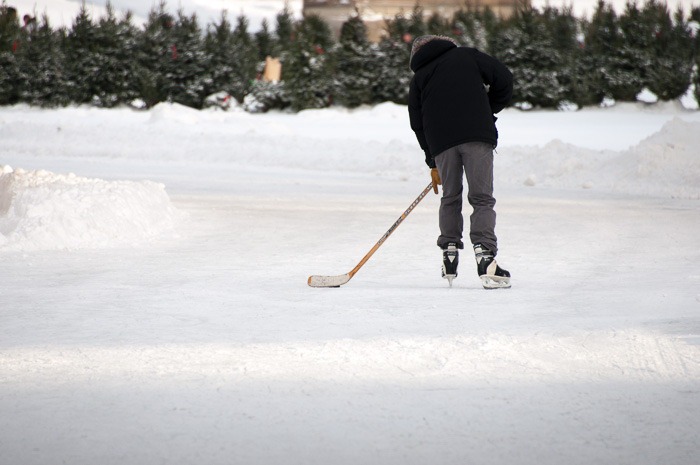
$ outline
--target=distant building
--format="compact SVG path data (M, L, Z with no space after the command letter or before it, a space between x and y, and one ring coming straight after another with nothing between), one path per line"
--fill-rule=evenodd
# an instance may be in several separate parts
M475 8L481 8L488 7L498 15L504 17L510 16L518 5L528 4L530 0L421 0L417 2L413 0L303 0L303 14L317 14L325 20L334 32L338 35L342 24L357 10L368 28L370 39L376 41L381 37L385 24L385 19L390 19L401 13L410 14L416 5L421 6L427 18L436 12L446 18L451 18L455 12L469 5Z

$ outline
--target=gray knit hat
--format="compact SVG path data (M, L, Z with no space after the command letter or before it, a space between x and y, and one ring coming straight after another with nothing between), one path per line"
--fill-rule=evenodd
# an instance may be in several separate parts
M449 41L458 46L460 45L457 42L457 41L450 37L437 35L423 35L415 39L412 45L412 48L410 57L411 61L416 52L417 53L420 48L429 42L436 40L444 40Z

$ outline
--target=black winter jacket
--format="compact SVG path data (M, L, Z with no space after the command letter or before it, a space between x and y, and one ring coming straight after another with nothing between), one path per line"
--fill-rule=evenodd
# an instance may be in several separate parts
M410 84L409 107L410 124L426 156L426 163L432 168L436 166L433 157L450 148L463 143L480 141L497 146L498 135L495 125L496 118L494 114L499 112L509 104L512 95L513 79L509 69L496 59L474 48L458 47L448 40L435 39L420 47L410 60L410 67L415 73Z

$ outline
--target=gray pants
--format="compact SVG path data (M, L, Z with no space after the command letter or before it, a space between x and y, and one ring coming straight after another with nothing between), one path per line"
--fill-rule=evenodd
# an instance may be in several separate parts
M439 214L440 235L436 243L443 249L449 242L456 242L462 249L463 217L462 213L463 195L463 173L465 173L468 185L468 200L473 209L470 219L470 239L472 244L480 243L495 254L497 253L497 239L495 233L496 214L494 208L496 201L493 196L493 148L490 144L479 142L468 142L451 148L434 157L442 182L443 192Z

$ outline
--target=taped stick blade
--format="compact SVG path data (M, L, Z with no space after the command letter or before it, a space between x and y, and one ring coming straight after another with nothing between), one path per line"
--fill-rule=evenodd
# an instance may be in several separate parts
M327 276L313 275L308 278L308 285L312 287L339 287L344 284L345 284L351 279L351 275L347 272L346 274L334 276Z

